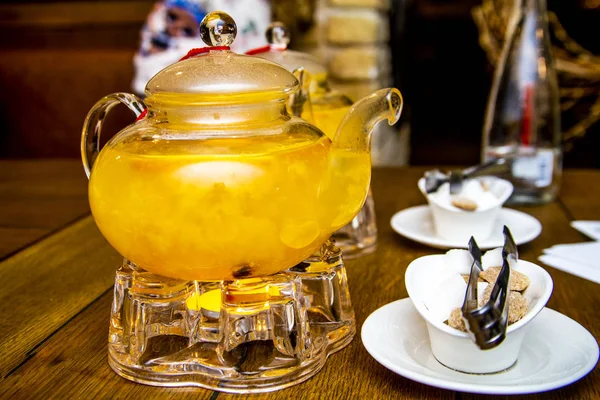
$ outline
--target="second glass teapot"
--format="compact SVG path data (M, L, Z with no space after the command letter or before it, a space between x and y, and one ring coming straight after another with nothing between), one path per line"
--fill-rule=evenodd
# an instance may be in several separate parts
M294 100L292 108L293 113L313 123L329 137L333 139L343 119L354 102L342 93L331 89L328 82L328 71L319 60L309 54L288 49L291 38L289 32L284 24L280 22L275 22L270 25L265 34L268 45L260 48L250 50L245 54L254 55L272 61L284 67L298 76L300 68L309 73L308 83L306 87L309 96Z
M227 49L237 33L235 24L227 14L216 12L207 17L201 29L201 36L210 47L189 52L191 57L165 68L147 83L145 104L134 95L120 93L107 96L94 105L86 119L82 135L82 158L90 180L89 195L92 213L99 229L113 247L132 262L149 271L162 276L189 280L218 281L269 275L291 267L308 257L337 229L348 223L359 211L367 195L370 179L370 131L379 120L386 119L392 124L398 120L403 103L397 89L383 89L356 103L348 113L333 140L309 123L288 113L285 102L299 87L298 80L281 66L260 58L236 54ZM117 134L99 152L99 134L105 114L118 103L126 104L138 117L137 121Z
M331 89L328 82L328 71L317 59L309 54L287 49L290 42L290 35L285 25L280 22L273 22L266 31L267 46L251 50L247 54L255 55L277 63L294 73L301 80L302 88L290 99L290 108L292 113L313 123L333 140L338 129L353 103L351 99L339 92ZM371 253L375 250L377 242L377 230L374 201L370 189L363 207L351 222L333 233L332 239L343 252L346 259Z

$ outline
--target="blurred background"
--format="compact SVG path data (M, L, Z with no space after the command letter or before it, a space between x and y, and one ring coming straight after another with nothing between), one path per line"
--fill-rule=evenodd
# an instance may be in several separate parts
M292 47L319 57L328 68L332 85L356 99L380 87L395 85L403 92L407 104L400 126L379 133L381 146L393 150L379 164L445 165L478 163L480 156L482 123L496 60L502 44L510 0L219 0L207 1L198 0L206 11L223 8L237 20L240 31L236 51L245 51L265 44L264 31L271 19L285 22L292 32ZM184 7L189 0L166 0L162 3L151 0L94 1L90 0L3 1L0 5L0 158L79 158L79 137L84 118L91 106L104 95L117 91L131 92L135 90L134 82L161 62L155 55L169 48L169 29L184 21L168 7ZM551 30L560 83L565 166L600 168L600 27L600 0L548 0ZM134 119L124 107L110 114L104 133L105 140ZM181 46L193 43L197 28L178 27L180 33L191 40L181 42ZM202 10L195 10L190 16L199 18ZM195 26L194 18L187 23Z

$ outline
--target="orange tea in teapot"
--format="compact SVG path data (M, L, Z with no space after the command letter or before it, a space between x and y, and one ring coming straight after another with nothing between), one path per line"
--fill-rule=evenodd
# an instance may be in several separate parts
M95 163L89 190L92 212L99 228L116 250L145 269L161 275L186 279L218 280L268 275L292 266L311 255L335 230L350 220L362 206L370 177L370 158L367 152L330 151L331 141L327 137L301 134L189 140L160 140L153 146L151 140L132 139L107 145ZM325 173L330 170L328 163L336 164L334 174Z
M312 107L312 112L315 125L319 127L327 136L333 139L337 130L338 126L340 126L342 120L350 108L350 106L331 107L324 104L316 104L314 103Z

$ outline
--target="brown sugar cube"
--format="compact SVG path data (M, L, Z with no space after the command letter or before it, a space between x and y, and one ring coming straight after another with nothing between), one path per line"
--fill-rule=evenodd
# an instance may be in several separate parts
M508 317L508 324L511 324L523 318L527 314L528 308L528 304L527 300L521 293L514 291L510 291L508 299L509 306Z
M510 290L517 291L523 291L529 286L530 282L529 278L524 274L513 269L511 269ZM500 265L495 267L491 267L481 272L480 273L480 277L492 285L494 284L498 276L501 269Z
M483 293L484 294L478 294L478 306L481 307L486 303L489 301L491 294L492 289L494 285L491 282L485 289Z
M464 320L462 316L462 313L460 308L454 308L451 313L448 319L448 325L451 327L461 331L466 332L466 326Z
M507 299L509 308L508 311L508 323L509 325L519 320L525 316L528 310L528 303L526 298L520 293L516 291L510 291ZM479 297L478 302L479 307L483 306L483 305L489 301L494 284L490 283L485 289L483 294Z
M472 200L468 198L459 196L457 196L452 199L451 204L456 207L465 211L475 211L477 208L477 204Z

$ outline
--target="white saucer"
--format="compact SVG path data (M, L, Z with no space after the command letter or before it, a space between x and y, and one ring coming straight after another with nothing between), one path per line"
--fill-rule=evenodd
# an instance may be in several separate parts
M436 248L444 249L467 248L467 242L449 240L439 237L435 232L429 207L426 205L422 205L409 208L399 212L394 215L391 220L391 225L394 230L401 235L416 242ZM507 208L502 208L498 219L494 228L491 236L485 240L481 240L476 237L477 242L480 248L484 250L503 246L504 242L502 231L503 224L509 227L517 245L526 243L536 238L542 232L542 225L537 219L525 213Z
M369 353L381 364L392 371L409 379L436 387L464 392L488 394L522 394L542 392L562 387L578 380L590 372L598 361L599 351L597 342L589 332L575 321L553 310L546 308L531 322L531 326L525 337L517 363L509 369L500 373L484 375L475 375L457 372L442 365L432 355L425 323L414 307L409 297L386 305L373 312L363 324L361 335L363 344Z

